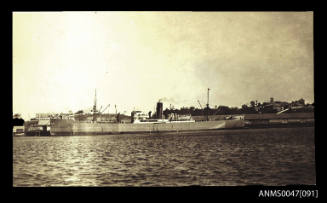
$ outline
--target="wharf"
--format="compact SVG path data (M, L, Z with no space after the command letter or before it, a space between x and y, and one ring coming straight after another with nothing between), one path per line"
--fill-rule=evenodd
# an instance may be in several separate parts
M300 113L286 113L278 114L274 113L256 114L244 114L245 126L245 127L252 128L259 128L282 127L295 127L314 126L315 121L314 116L314 112L304 112ZM209 115L209 120L220 120L224 119L224 118L229 115ZM193 116L193 120L200 121L204 119L203 116ZM241 116L239 115L232 115L235 116Z

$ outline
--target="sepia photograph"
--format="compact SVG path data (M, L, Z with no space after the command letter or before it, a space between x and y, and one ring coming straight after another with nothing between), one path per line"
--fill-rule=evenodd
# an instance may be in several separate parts
M260 185L265 186L316 185L314 73L314 11L262 11L258 12L232 11L199 12L185 11L57 11L49 12L13 11L12 16L12 162L12 187L140 187L247 186Z

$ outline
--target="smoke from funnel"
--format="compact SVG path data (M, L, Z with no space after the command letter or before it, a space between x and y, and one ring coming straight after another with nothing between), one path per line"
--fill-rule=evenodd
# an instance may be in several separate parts
M168 103L175 104L178 102L174 99L172 98L162 97L164 98L160 98L159 101L160 102Z

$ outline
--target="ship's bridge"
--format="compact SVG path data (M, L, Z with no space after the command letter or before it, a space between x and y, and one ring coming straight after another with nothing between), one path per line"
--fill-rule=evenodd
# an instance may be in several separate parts
M149 115L141 111L132 111L131 115L132 119L132 122L137 121L135 120L142 121L140 120L145 120L149 119Z

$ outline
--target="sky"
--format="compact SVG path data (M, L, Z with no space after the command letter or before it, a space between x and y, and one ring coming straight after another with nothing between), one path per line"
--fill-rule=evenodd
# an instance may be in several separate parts
M96 89L98 107L110 105L106 112L113 113L115 104L118 112L129 114L133 110L154 111L157 101L162 100L165 109L171 104L176 108L193 106L199 108L198 99L203 107L207 102L207 88L210 88L210 99L209 103L211 107L222 105L237 107L256 99L260 102L269 101L270 97L280 101L293 101L301 98L310 103L314 102L313 69L313 12L13 12L13 113L20 113L24 119L28 119L42 112L65 112L92 109Z

